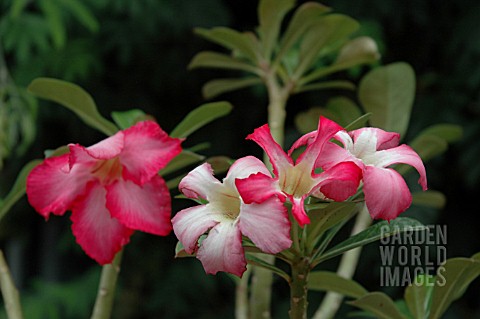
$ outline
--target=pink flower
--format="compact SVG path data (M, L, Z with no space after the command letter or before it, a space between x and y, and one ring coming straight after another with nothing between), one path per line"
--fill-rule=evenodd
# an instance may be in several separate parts
M134 230L138 230L164 236L170 233L171 198L163 178L156 173L181 151L181 140L169 137L155 122L147 121L135 125L87 148L76 144L69 144L70 153L61 156L48 158L32 170L27 179L26 192L30 203L47 221L50 214L63 215L67 210L71 210L72 230L77 242L89 256L101 264L110 263L118 251L127 243Z
M304 199L316 192L321 191L326 197L338 201L343 201L356 192L361 176L361 171L353 162L342 162L318 174L315 173L315 163L317 158L325 153L323 149L325 144L342 128L334 122L322 117L319 122L318 130L313 141L298 158L295 163L291 157L284 152L280 145L276 143L271 135L268 125L261 126L246 138L251 139L261 146L267 154L273 167L274 177L267 173L266 169L245 179L237 180L236 184L245 203L261 203L274 194L284 201L288 199L292 204L292 213L298 223L302 226L311 222L304 209Z
M177 213L172 220L174 232L184 247L187 253L197 252L197 258L201 261L206 272L210 274L215 274L219 271L225 271L241 277L246 268L246 261L242 243L242 235L247 236L258 248L267 253L275 254L291 246L290 233L290 224L286 209L277 197L271 196L260 204L247 204L241 198L235 185L236 180L247 177L251 174L260 172L267 175L268 171L260 160L251 156L238 159L230 168L223 182L218 181L213 175L213 171L210 165L206 163L196 168L183 178L179 186L180 191L189 198L208 201L206 204L185 209ZM199 244L199 239L205 232L209 232L205 239Z
M417 153L410 147L404 144L398 146L400 138L398 133L384 131L377 128L363 128L349 132L341 131L336 134L335 138L342 143L343 147L329 141L325 146L324 156L318 158L316 165L323 168L327 169L344 161L352 161L362 168L365 200L368 209L372 217L388 220L394 219L411 205L412 199L411 194L404 180L399 173L392 169L387 167L393 164L402 163L407 164L415 168L420 175L419 183L423 189L427 190L427 179L424 165ZM293 148L312 142L315 132L310 132L297 141Z

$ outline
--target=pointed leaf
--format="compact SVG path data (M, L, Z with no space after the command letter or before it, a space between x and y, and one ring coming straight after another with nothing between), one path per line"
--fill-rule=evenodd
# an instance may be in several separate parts
M406 63L400 62L376 68L363 77L360 83L358 93L360 101L366 112L372 112L370 123L374 126L390 131L398 132L403 136L407 130L415 94L415 74L411 66Z
M48 0L40 0L39 3L41 9L46 19L51 35L55 48L61 48L65 45L66 37L66 31L64 23L62 17L62 13L56 2Z
M261 70L248 63L242 61L234 57L225 54L214 52L207 51L203 51L194 56L188 67L190 69L202 67L207 68L231 69L244 71L253 73L258 75L261 74Z
M188 136L200 128L216 119L224 116L230 113L233 107L230 103L226 102L214 102L201 105L189 113L173 130L170 134L171 137L184 138Z
M287 273L273 265L255 256L251 253L247 253L245 254L247 261L247 263L250 264L261 267L270 271L276 274L287 281L288 282L290 282L290 277Z
M412 204L415 205L430 207L440 209L444 207L446 202L446 198L444 194L438 191L431 190L427 190L427 191L420 192L416 192L412 194Z
M399 310L396 306L392 299L385 294L381 292L372 292L356 300L348 302L348 304L355 306L369 312L373 314L378 318L383 319L407 319Z
M480 255L476 254L471 258L456 258L448 259L438 270L430 308L430 314L429 319L435 319L440 318L450 305L454 301L461 297L470 283L480 275Z
M423 161L427 161L436 156L443 153L447 150L448 146L447 142L443 139L439 137L432 135L424 135L422 134L414 139L409 145L416 151Z
M208 82L204 85L202 89L202 93L205 99L210 99L227 92L233 91L255 85L262 84L261 78L254 77L256 78L249 77L251 78L239 78L241 79L233 78L212 80Z
M363 231L351 237L332 248L327 251L319 257L319 261L324 261L339 255L347 251L367 244L383 238L387 237L406 231L412 232L415 231L422 231L428 229L418 221L411 218L400 217L388 222L384 221L374 224Z
M272 52L276 45L278 38L282 21L287 12L291 10L294 7L296 0L261 0L258 7L259 29L258 27L261 42L263 57L268 61L270 61Z
M26 179L31 170L36 166L42 162L41 160L32 160L25 165L20 172L11 190L1 202L0 205L0 221L13 205L25 194L26 186Z
M349 131L365 127L372 114L373 113L366 113L350 123L346 126L345 127L346 130Z
M331 291L350 297L355 298L359 298L368 293L368 291L358 283L353 280L344 278L340 276L333 272L325 271L316 271L310 273L308 279L308 289L312 290L321 291Z
M330 8L323 5L319 3L313 2L307 2L300 6L295 12L292 18L289 23L287 28L282 38L278 54L275 58L277 61L281 60L290 48L296 44L296 43L303 35L318 19L320 17L331 10Z
M131 110L119 112L120 111L115 111L111 113L111 115L114 121L121 130L126 129L130 127L136 123L143 120L145 120L149 117L142 110L138 109L131 109Z
M98 31L99 27L99 23L95 16L91 12L81 1L71 0L61 0L62 5L68 9L76 18L80 23L92 32Z
M313 248L320 237L324 232L345 219L349 219L356 209L355 203L351 202L332 202L323 208L315 209L310 209L306 204L306 208L311 221L307 228L307 247Z
M258 60L257 56L258 54L258 49L255 43L250 35L246 33L241 33L235 30L223 27L217 27L209 30L201 28L195 29L195 33L208 40L218 44L230 50L235 51L244 56L256 65Z
M88 125L108 135L113 135L119 130L115 125L101 116L91 96L84 90L80 87L74 84L60 80L51 78L36 78L28 87L28 91L33 94L39 97L56 102L71 110L78 116Z
M435 276L430 275L426 274L422 274L417 276L412 284L408 286L405 290L404 298L407 306L410 312L415 318L419 319L423 319L428 317L431 298L433 290L434 284Z

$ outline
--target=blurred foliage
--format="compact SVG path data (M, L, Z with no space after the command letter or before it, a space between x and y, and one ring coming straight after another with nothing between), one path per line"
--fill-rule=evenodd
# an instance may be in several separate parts
M0 176L2 190L10 187L21 166L31 158L43 157L43 150L72 142L90 145L102 137L59 107L45 108L38 114L36 139L29 149L26 145L34 136L34 103L22 89L36 77L47 76L77 83L93 95L105 114L115 110L139 108L161 120L169 131L194 106L201 104L201 84L219 74L212 71L187 72L186 67L196 52L216 48L194 36L193 27L209 28L220 25L251 31L256 24L256 1L230 0L37 0L1 0L0 5L0 62L6 61L0 71L0 158L10 155ZM425 223L448 224L448 257L469 256L480 250L476 209L472 209L480 184L480 65L478 61L480 54L480 5L469 0L445 1L423 0L326 0L320 2L358 20L361 26L356 35L371 37L376 41L384 64L403 60L412 65L417 77L416 94L406 140L410 140L427 127L439 123L460 124L464 132L461 142L448 146L446 153L430 162L427 167L430 188L439 190L446 195L447 203L442 211L412 208L406 216L417 216ZM136 233L126 252L120 281L115 318L133 318L132 310L139 311L134 318L203 318L233 318L233 286L226 276L208 277L195 260L173 260L175 241L173 237L161 238ZM93 301L97 284L91 283L98 270L76 246L67 224L61 224L57 234L23 203L18 203L13 214L2 222L1 232L9 231L10 239L0 236L10 265L20 283L26 314L44 303L47 318L78 318L72 314L76 307ZM228 98L235 107L229 118L201 131L212 140L212 155L224 154L235 158L255 151L255 147L243 142L244 136L265 122L264 93L253 89L230 93ZM313 106L333 108L335 103L350 103L333 99L339 92L322 90L295 96L289 106L288 139L292 140L299 135L293 128L293 116ZM379 259L378 248L366 247L357 272L358 280L370 291L377 290ZM474 281L461 300L455 302L444 318L480 317L478 298L480 289ZM284 286L276 285L274 318L285 318ZM360 67L346 74L356 82L366 71ZM400 287L387 289L387 295L400 297L404 290ZM337 317L341 318L354 308L344 306ZM175 201L174 212L184 207L183 201ZM55 269L54 276L49 276L45 269ZM47 232L54 239L46 241ZM82 318L89 316L79 310ZM21 246L27 237L29 244Z

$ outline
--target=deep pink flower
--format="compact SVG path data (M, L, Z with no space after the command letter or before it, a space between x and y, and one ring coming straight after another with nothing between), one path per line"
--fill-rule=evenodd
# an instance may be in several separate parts
M334 122L321 116L319 125L315 135L313 141L298 158L295 163L291 158L272 137L268 125L258 128L246 138L253 140L262 147L268 156L273 167L274 178L264 170L245 179L236 180L236 184L242 197L246 203L260 203L275 194L284 201L288 198L292 205L292 213L298 223L302 226L311 222L304 209L304 199L316 192L321 191L326 197L338 201L345 200L356 192L361 176L361 170L353 162L342 162L318 174L315 173L315 161L324 154L324 145L342 128Z
M421 159L412 148L404 144L398 146L400 138L398 133L384 131L377 128L363 128L349 132L340 131L334 137L342 143L343 147L329 141L325 146L324 156L318 157L316 165L323 168L327 169L344 161L352 161L362 168L365 200L368 209L372 217L387 220L392 220L409 207L412 201L411 194L404 180L400 174L387 166L399 163L407 164L415 168L420 175L419 183L425 191L428 187L425 168ZM293 148L313 142L315 131L305 135L296 142Z
M170 222L171 202L169 191L162 177L156 173L181 151L180 139L171 138L154 121L144 121L135 125L87 148L76 144L69 144L70 152L61 156L48 158L32 170L27 179L26 190L29 202L46 220L51 214L63 215L67 210L71 210L72 230L77 242L89 256L101 264L110 263L118 251L127 243L134 229L162 236L169 234L172 226Z
M222 183L213 176L213 171L210 165L206 163L196 168L183 178L179 186L180 191L189 198L207 200L206 204L185 209L177 213L172 220L174 232L188 254L196 252L197 258L201 261L206 272L210 274L216 274L219 270L241 276L246 269L246 261L242 243L242 235L247 236L258 248L267 253L275 254L291 246L290 233L290 224L286 209L281 201L275 196L271 196L260 204L246 204L241 198L235 185L235 180L245 178L251 174L260 172L267 175L268 171L260 160L251 156L247 156L236 161L230 168ZM208 231L205 239L199 244L199 238Z

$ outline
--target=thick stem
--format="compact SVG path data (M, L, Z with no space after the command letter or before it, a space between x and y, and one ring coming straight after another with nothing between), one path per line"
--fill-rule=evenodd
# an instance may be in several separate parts
M109 319L111 315L112 309L115 293L116 284L120 270L120 265L122 257L123 251L120 251L115 257L111 264L105 265L103 266L98 290L95 304L91 319Z
M310 264L307 258L301 257L292 263L292 273L290 285L290 292L291 297L290 302L290 319L307 319L307 313L308 299L307 301L308 290L307 283L310 270Z
M4 258L3 252L0 249L0 286L4 302L6 312L9 319L22 319L23 317L20 301L18 290L16 288L12 278L7 264Z
M320 306L314 315L312 319L329 319L334 317L340 306L343 299L343 295L333 292L328 292L322 302ZM351 279L355 272L362 248L359 247L346 252L342 257L337 272L338 275L347 279ZM368 227L372 221L366 206L359 212L351 233L352 236L362 231Z
M265 78L265 82L268 92L269 105L268 106L268 122L272 136L279 145L283 146L284 140L284 127L286 115L285 109L289 93L289 88L282 88L278 82L274 72L270 72ZM260 267L253 267L251 287L250 308L250 319L267 319L271 317L270 308L273 277L270 271ZM265 255L260 258L269 263L273 264L275 260L275 256ZM271 165L266 155L264 161L268 168Z

